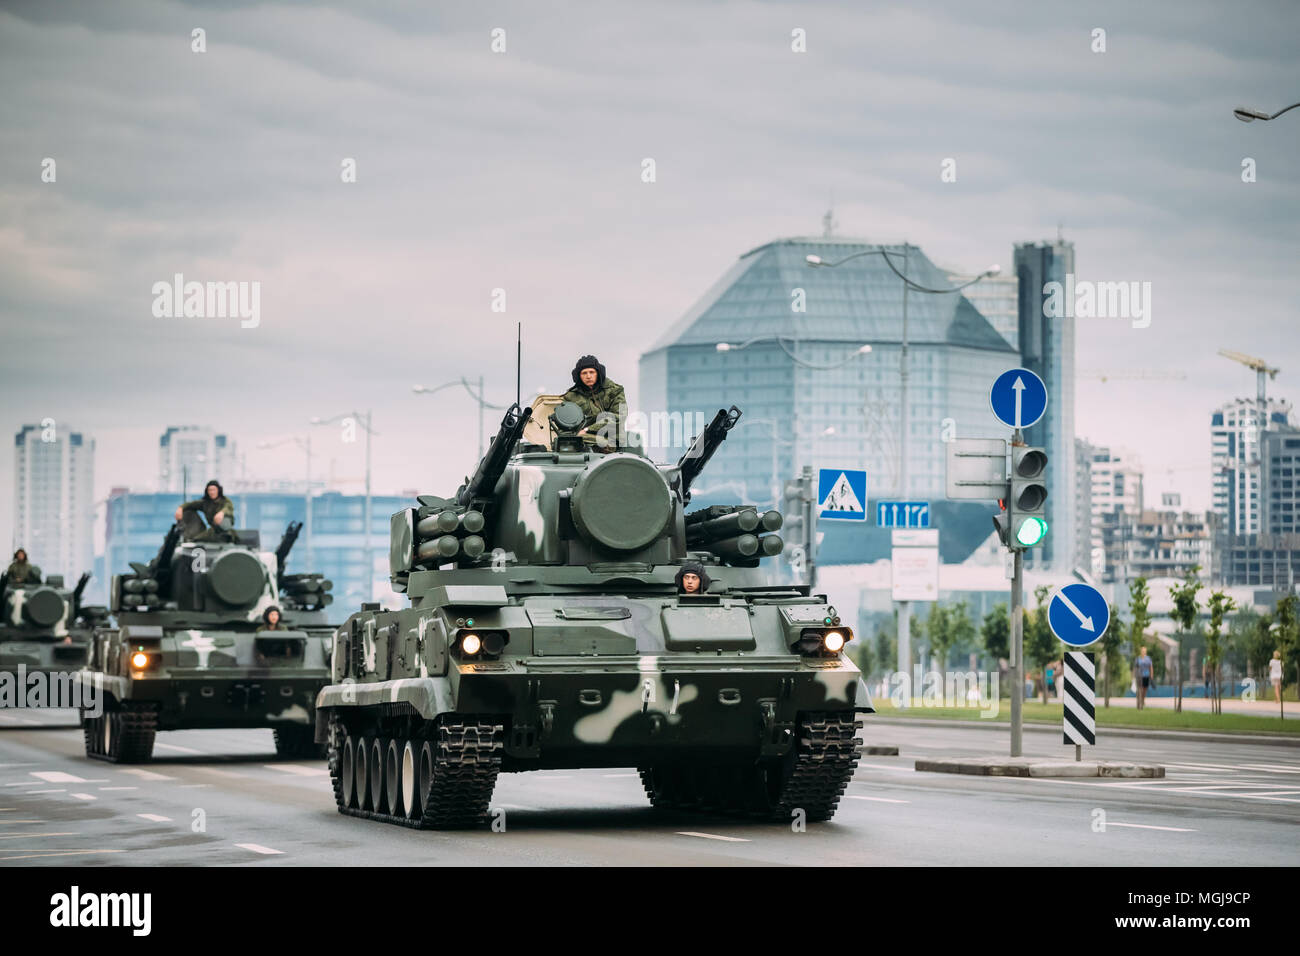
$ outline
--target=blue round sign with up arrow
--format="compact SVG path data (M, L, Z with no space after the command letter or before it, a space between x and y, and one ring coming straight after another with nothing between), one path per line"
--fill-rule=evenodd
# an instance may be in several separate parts
M1025 368L1015 368L1002 373L995 381L990 392L990 404L995 417L1004 424L1013 428L1026 428L1038 422L1045 412L1048 398L1044 381L1035 373Z
M1072 646L1080 647L1092 644L1100 638L1109 624L1110 611L1106 601L1097 589L1085 583L1072 583L1059 588L1050 598L1048 610L1048 619L1051 630L1062 641Z

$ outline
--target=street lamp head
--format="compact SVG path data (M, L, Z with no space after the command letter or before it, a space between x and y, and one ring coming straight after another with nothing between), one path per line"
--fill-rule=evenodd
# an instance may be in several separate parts
M999 275L1001 271L1000 265L996 264L992 264L986 271L985 275L990 277Z
M820 266L825 264L820 256L814 254L810 254L805 257L808 265L813 266Z
M719 352L726 352L732 349L734 347L730 344L725 342L720 342L716 344L716 350Z
M1273 118L1265 112L1245 107L1238 107L1233 110L1234 116L1241 121L1249 123L1257 119L1262 120L1268 120Z
M412 391L417 394L422 393L426 390L424 386L419 384L412 386Z
M309 423L313 425L319 425L323 423L323 419L318 416L314 416L310 419Z
M872 352L872 346L869 344L863 344L858 350L858 354L866 354Z

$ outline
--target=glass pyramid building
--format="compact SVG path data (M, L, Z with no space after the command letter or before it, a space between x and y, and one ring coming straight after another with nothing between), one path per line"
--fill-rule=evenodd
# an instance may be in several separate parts
M993 503L945 501L945 437L1002 437L1006 431L991 415L987 389L999 373L1018 364L1018 353L962 294L906 293L907 436L900 433L901 362L904 338L904 284L877 251L888 250L896 267L917 285L948 290L954 283L915 246L878 246L858 240L820 237L780 239L746 252L687 313L640 357L639 395L648 421L665 423L647 434L647 450L660 461L679 458L692 434L720 408L736 405L745 414L700 478L691 507L742 502L781 509L782 486L805 466L866 470L868 509L865 522L820 521L819 563L864 563L889 556L889 530L876 527L875 503L880 500L930 501L933 527L939 527L942 561L960 562L991 534ZM833 268L809 266L809 254L833 263L863 252L870 253ZM906 481L900 481L902 442L906 442ZM675 432L669 423L686 423Z

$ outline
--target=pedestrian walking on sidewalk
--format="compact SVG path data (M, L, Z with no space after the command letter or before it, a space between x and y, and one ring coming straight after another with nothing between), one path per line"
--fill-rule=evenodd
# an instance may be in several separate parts
M1275 700L1281 701L1282 685L1282 663L1280 651L1274 650L1272 659L1269 662L1269 678L1274 691Z
M1138 658L1134 662L1136 692L1137 698L1137 709L1144 709L1145 701L1151 682L1153 664L1151 659L1147 654L1147 649L1144 645L1140 650Z

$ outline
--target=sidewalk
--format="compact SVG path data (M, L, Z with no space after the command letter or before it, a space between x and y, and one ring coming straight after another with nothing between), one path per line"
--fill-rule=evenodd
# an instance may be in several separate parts
M1098 729L1098 736L1136 738L1150 740L1166 739L1199 742L1249 744L1300 747L1300 735L1281 734L1217 733L1194 729L1151 729L1103 727ZM898 716L878 713L866 716L874 725L896 724L932 728L942 726L955 729L974 729L1005 728L1009 726L1009 719L988 720L957 720L941 717ZM1052 733L1059 741L1063 730L1059 723L1025 722L1022 729L1027 733L1033 732ZM916 708L918 714L923 708Z
M1276 718L1280 715L1277 701L1243 701L1237 698L1223 698L1222 703L1222 713ZM1209 713L1211 701L1206 698L1184 696L1182 710ZM1144 701L1147 708L1173 710L1175 701L1173 697L1149 697ZM1110 708L1124 707L1136 709L1136 698L1111 696ZM1284 701L1285 719L1300 719L1300 702ZM1098 690L1096 704L1098 710L1103 709L1104 701L1102 694ZM1049 697L1049 703L1060 703L1061 700ZM1034 698L1041 701L1041 697Z

